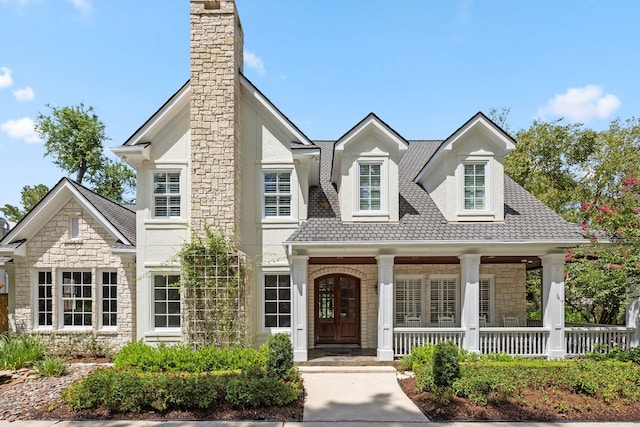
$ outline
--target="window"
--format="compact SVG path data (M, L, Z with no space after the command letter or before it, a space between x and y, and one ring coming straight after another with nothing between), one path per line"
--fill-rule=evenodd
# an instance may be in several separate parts
M37 293L38 297L37 301L38 311L37 326L52 326L52 309L53 305L52 288L52 273L48 270L47 272L38 272L38 286Z
M280 327L285 328L291 327L291 283L289 274L270 274L264 276L264 323L266 328L276 328Z
M64 326L73 326L86 327L92 325L92 272L68 271L62 272L62 301L63 309L62 313Z
M359 163L359 210L364 211L377 211L381 210L381 163L370 164L364 163Z
M73 239L78 239L80 234L79 225L79 218L75 217L71 218L70 237Z
M287 171L277 171L275 172L264 172L264 217L291 217L291 172Z
M179 328L181 324L180 289L179 288L180 276L176 275L156 275L154 278L154 326L157 328Z
M180 217L181 213L180 178L180 174L176 172L167 173L163 172L157 172L153 174L154 214L155 217Z
M113 327L117 326L117 272L102 272L102 327Z
M395 320L394 322L396 326L406 326L405 319L408 317L421 317L423 313L423 301L422 292L423 286L421 278L397 278L394 287L395 313Z
M433 324L438 324L438 318L441 316L453 316L457 323L459 318L457 311L458 302L457 279L452 277L448 278L430 278L430 322Z
M485 164L464 164L464 210L482 210L486 209L485 196Z
M481 318L484 316L488 325L493 324L492 311L492 293L493 289L492 284L492 277L481 277L479 283L479 317Z

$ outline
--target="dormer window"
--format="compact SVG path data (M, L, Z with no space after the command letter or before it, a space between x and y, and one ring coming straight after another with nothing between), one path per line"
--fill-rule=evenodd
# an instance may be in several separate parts
M359 187L358 191L359 197L359 211L377 211L381 210L382 201L381 180L381 163L359 163Z
M464 164L464 210L486 210L486 165L483 163L476 163L472 164Z

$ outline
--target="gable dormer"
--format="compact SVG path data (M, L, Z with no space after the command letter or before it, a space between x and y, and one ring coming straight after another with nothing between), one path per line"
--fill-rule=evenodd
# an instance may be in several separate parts
M447 220L451 222L499 222L504 220L504 159L507 154L515 149L515 141L498 126L483 114L480 111L444 141L425 165L415 179L429 194Z
M335 144L332 171L332 181L337 187L340 202L341 220L347 222L397 222L399 218L399 184L398 165L408 146L407 141L374 114L371 113L338 140Z

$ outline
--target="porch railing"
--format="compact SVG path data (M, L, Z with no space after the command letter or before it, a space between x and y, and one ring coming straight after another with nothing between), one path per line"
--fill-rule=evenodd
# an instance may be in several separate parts
M506 353L510 355L516 355L534 357L545 356L547 352L547 346L549 334L549 330L545 328L531 327L509 328L498 327L480 328L480 350L482 354L495 353Z
M463 343L464 331L462 328L420 328L398 327L394 329L394 353L395 357L400 357L411 353L411 349L415 346L425 344L437 344L438 342L450 340L461 348Z
M631 341L634 329L623 326L600 325L578 324L568 324L565 328L565 350L567 356L579 356L594 350L594 345L613 345L626 349Z
M506 353L510 355L516 355L532 357L542 357L547 356L549 329L540 327L522 327L518 328L489 327L480 329L480 352L484 354L493 353ZM613 345L627 348L632 339L633 329L622 326L583 324L575 324L567 323L565 330L565 348L567 356L581 356L588 352L593 351L595 344L604 345ZM397 358L409 353L414 346L424 344L436 344L442 341L450 340L462 348L465 332L462 328L429 328L419 327L413 328L399 327L394 329L394 353Z

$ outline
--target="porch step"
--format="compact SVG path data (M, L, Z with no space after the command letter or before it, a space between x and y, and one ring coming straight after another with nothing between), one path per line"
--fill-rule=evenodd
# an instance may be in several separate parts
M330 374L359 373L397 373L396 369L392 366L298 366L299 371L302 373L325 373Z

